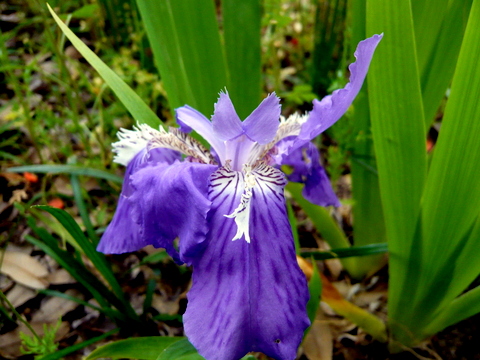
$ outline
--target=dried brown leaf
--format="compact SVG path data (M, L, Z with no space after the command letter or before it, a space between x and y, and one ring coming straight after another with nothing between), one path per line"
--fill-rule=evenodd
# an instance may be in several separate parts
M29 300L33 298L37 295L37 292L20 284L15 284L15 285L6 295L7 298L10 302L15 308L22 305Z
M333 355L333 338L329 324L326 320L322 312L318 312L317 316L310 329L304 341L303 346L305 356L310 360L331 360Z
M3 255L3 261L1 265L0 271L10 277L17 282L31 288L38 289L43 289L48 286L48 282L45 278L48 274L47 268L34 258L27 254L20 252L7 250L0 253L0 259Z

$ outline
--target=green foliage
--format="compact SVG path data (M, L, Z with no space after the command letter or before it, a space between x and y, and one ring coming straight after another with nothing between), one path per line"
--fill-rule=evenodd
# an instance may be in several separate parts
M308 285L310 298L307 304L307 313L309 319L312 325L313 323L320 305L320 300L322 292L322 283L317 264L312 257L313 273L311 278L309 281ZM309 327L304 336L308 333Z
M72 43L75 47L89 62L99 73L105 81L115 93L137 122L144 123L156 128L160 122L157 116L133 90L114 72L91 50L64 24L51 8L49 5L47 5L51 14L55 20L57 24L62 30L64 34Z
M162 337L156 336L154 337L149 337L133 338L112 342L97 348L86 357L85 360L93 360L101 358L121 359L122 358L156 360L158 356L158 354L177 342L181 341L185 338L177 337Z
M139 323L140 319L126 299L124 294L103 254L97 252L93 240L86 237L78 225L68 213L62 210L47 206L38 206L35 208L45 210L55 217L74 239L77 246L77 251L82 251L92 262L95 267L112 289L107 288L97 277L89 271L78 257L67 250L60 247L57 240L43 228L37 226L33 218L29 216L29 225L41 241L36 239L31 236L27 236L27 240L40 248L54 259L64 268L81 284L89 291L99 304L101 311L122 325Z
M40 337L36 336L30 336L20 331L20 338L22 342L21 352L24 354L31 354L36 355L35 359L54 353L57 349L58 345L55 341L56 334L61 324L61 320L58 321L56 325L49 326L45 323L43 326L44 335Z

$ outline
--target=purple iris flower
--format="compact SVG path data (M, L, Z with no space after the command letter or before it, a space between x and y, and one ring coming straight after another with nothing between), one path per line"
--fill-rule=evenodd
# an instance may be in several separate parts
M136 250L148 245L165 248L175 260L193 266L193 285L188 294L188 305L184 317L185 332L189 340L206 359L237 360L250 351L258 351L279 360L294 360L305 329L310 325L305 308L309 297L306 279L297 264L292 233L286 211L284 191L288 179L278 168L285 163L294 169L288 180L305 183L304 197L313 203L325 206L339 204L325 172L320 164L318 150L310 141L337 121L346 111L361 88L375 49L383 35L376 35L359 43L356 53L356 62L350 65L350 83L319 101L315 100L313 110L307 115L294 115L286 119L280 116L279 98L271 94L243 121L239 118L227 93L221 92L211 120L187 105L175 110L180 129L156 130L146 125L139 125L133 130L120 130L120 141L114 144L117 162L127 166L125 180L116 212L97 249L105 253L121 253ZM187 134L193 129L211 145L210 151ZM178 236L178 247L173 243Z

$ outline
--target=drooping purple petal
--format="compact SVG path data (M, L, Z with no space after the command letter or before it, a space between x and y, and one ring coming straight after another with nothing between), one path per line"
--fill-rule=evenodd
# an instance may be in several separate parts
M340 203L332 187L329 179L324 168L320 163L320 158L318 150L315 145L309 142L301 148L297 149L288 155L283 157L281 164L293 166L293 171L288 177L289 181L304 183L305 186L302 192L304 198L314 204L322 206L340 206Z
M131 201L131 197L135 190L132 185L131 176L144 167L153 166L160 163L168 165L181 158L181 154L174 150L157 148L147 152L146 149L141 150L129 163L126 170L122 189L116 211L112 220L102 237L97 249L98 251L109 254L118 254L137 250L149 244L140 236L141 228L133 219L133 213L134 209Z
M216 154L222 154L224 151L224 143L218 139L219 138L215 135L211 121L198 111L191 107L187 105L176 109L176 115L177 123L179 124L182 131L188 133L193 129L207 141L215 150Z
M302 127L301 131L292 148L291 151L302 146L324 131L336 122L347 110L360 90L362 86L375 50L383 35L375 35L359 43L355 52L356 61L349 66L350 74L350 81L343 89L335 90L332 94L325 97L320 101L314 100L314 107L307 121Z
M273 140L277 132L279 125L280 113L281 111L280 100L274 92L262 101L262 102L245 120L242 125L245 130L245 134L252 140L262 145L267 144Z
M188 295L188 304L184 319L185 332L192 343L203 356L210 360L237 360L250 351L259 351L278 360L294 360L305 329L309 324L306 312L306 305L309 296L305 277L298 266L295 255L293 239L287 216L283 191L286 179L281 171L266 166L261 172L256 174L256 184L252 190L250 209L250 244L242 238L232 241L237 232L235 220L224 216L233 212L239 204L244 188L244 174L221 169L213 174L210 187L212 206L208 219L210 229L203 255L193 260L193 285Z
M208 228L206 220L207 213L210 208L210 201L207 196L209 178L211 174L218 167L211 165L183 162L177 162L171 165L163 164L144 168L138 171L131 177L134 191L130 199L133 205L132 216L133 220L140 229L140 236L143 243L165 248L172 257L176 258L177 254L173 246L174 239L178 236L180 240L180 250L184 255L183 261L188 258L189 254L204 241Z
M227 141L235 138L244 133L242 126L242 123L236 112L228 93L221 92L218 100L215 105L214 114L212 117L213 130L217 138L222 141Z

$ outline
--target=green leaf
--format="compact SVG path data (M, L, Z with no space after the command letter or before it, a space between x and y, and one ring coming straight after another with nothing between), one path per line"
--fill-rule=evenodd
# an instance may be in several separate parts
M372 137L368 96L368 83L366 80L353 105L353 130L356 137L353 146L353 151L351 165L351 173L353 205L354 231L353 242L355 246L386 242L386 230L381 201L378 174L376 170L376 165L373 141ZM366 0L356 0L351 2L350 8L352 23L352 47L367 37L365 32L366 20ZM373 272L384 264L383 256L372 256L356 262L355 274L361 279L367 274Z
M138 317L128 301L126 301L125 296L121 287L115 277L108 262L106 260L104 255L96 251L95 245L90 240L86 238L83 232L73 218L64 210L42 205L35 206L35 208L45 210L57 219L73 237L77 242L85 253L86 256L91 260L95 267L100 273L112 288L116 296L122 305L118 310L124 310L129 317L133 319L139 318Z
M109 343L96 349L85 358L85 360L93 360L101 358L121 359L122 358L137 359L152 360L156 360L160 352L183 339L182 337L168 337L157 336L151 337L130 338Z
M37 360L57 360L61 359L70 354L86 347L104 339L110 336L119 331L118 328L110 331L99 336L94 337L89 339L85 341L68 347L46 356L37 358Z
M409 297L405 282L406 276L407 259L415 260L416 253L412 252L413 240L420 208L420 200L424 186L426 174L426 140L420 84L415 53L415 45L410 0L369 0L367 4L367 34L384 32L385 36L375 52L368 74L369 98L370 110L381 197L385 220L389 251L389 269L390 275L389 300L389 310L393 317L401 316L402 306L400 300L408 301Z
M171 345L162 351L156 360L204 360L204 358L202 357L188 340L187 338L183 338L183 339Z
M312 204L304 198L302 194L303 184L291 182L287 184L286 189L292 196L294 200L298 203L311 220L316 228L320 233L325 241L333 248L345 248L350 246L349 242L342 231L331 216L326 208ZM347 270L354 272L355 268L354 259L345 259L341 262Z
M416 49L419 73L422 74L427 63L427 61L435 45L442 23L444 16L447 13L449 0L438 0L434 1L426 0L415 0L411 2L413 19L414 20Z
M24 172L40 173L55 174L60 174L81 175L94 177L122 184L123 178L105 171L92 168L78 166L72 165L26 165L24 166L12 167L7 169L7 172L23 173Z
M118 301L112 292L109 291L101 281L90 272L71 254L66 251L59 248L57 244L57 240L50 235L45 229L40 228L35 225L34 221L29 221L29 226L43 241L39 241L31 236L26 236L26 240L39 248L56 261L60 265L91 293L100 305L104 313L113 319L118 319L125 321L127 317L120 312L110 308L111 304L118 304Z
M83 19L90 19L96 16L97 15L100 9L98 4L87 4L72 13L72 17L74 18Z
M221 45L214 1L184 0L180 1L172 0L136 0L153 51L155 62L161 76L172 109L188 104L209 117L213 112L213 106L217 99L219 93L227 84L226 67Z
M94 68L110 87L137 122L144 123L156 128L160 125L160 121L156 115L134 91L112 70L91 50L64 24L47 3L49 10L55 21L65 35L89 63Z
M228 91L237 112L242 119L246 118L259 104L261 96L261 48L260 44L261 34L261 6L259 0L222 0L222 6L225 54L228 68Z
M467 26L451 88L451 94L446 106L441 128L425 189L422 211L422 265L421 279L418 285L418 299L427 298L432 291L438 296L428 301L429 306L441 306L451 301L461 294L480 273L480 263L478 259L478 249L480 245L480 188L478 184L480 173L477 165L480 161L479 137L480 131L480 108L477 103L480 96L480 68L477 61L480 56L480 1L474 0ZM428 300L424 300L422 309L426 308Z
M85 202L83 198L81 185L78 176L72 174L71 179L71 184L74 196L75 202L76 204L84 225L87 231L89 238L97 245L99 240L97 235L91 222L90 216Z
M310 257L316 260L324 260L338 258L340 259L350 257L367 256L371 255L382 254L388 252L388 247L386 243L381 243L377 244L372 244L361 246L355 246L346 248L342 248L334 249L327 251L305 251L301 252L301 256L308 258Z
M309 281L308 286L310 298L307 304L307 312L311 325L315 321L316 314L320 304L320 299L322 292L322 283L317 264L312 257L313 273L311 278ZM305 337L309 330L308 328L304 335Z
M420 73L426 126L429 127L434 119L437 111L442 100L445 96L446 91L451 82L453 76L465 29L472 0L459 0L455 1L451 1L443 21L442 26L429 57L428 61ZM419 25L424 28L424 24ZM430 1L429 3L437 5Z
M300 245L297 227L297 222L291 203L291 201L287 201L287 207L289 222L291 227L295 245L296 254L299 255L300 253Z

